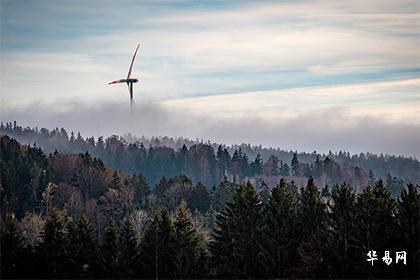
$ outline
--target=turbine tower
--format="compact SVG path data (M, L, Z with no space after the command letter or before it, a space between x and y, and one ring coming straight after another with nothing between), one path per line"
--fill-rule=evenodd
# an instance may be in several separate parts
M133 83L137 83L138 81L138 79L134 78L130 78L132 70L132 69L137 52L140 46L141 45L138 45L133 56L126 79L122 79L113 81L107 84L125 83L127 84L130 96L130 107L132 108L134 102L133 99Z

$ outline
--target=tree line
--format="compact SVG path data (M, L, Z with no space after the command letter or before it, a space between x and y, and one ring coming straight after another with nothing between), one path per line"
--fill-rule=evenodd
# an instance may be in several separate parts
M1 275L5 278L175 278L181 279L206 278L419 278L420 234L420 186L411 184L405 186L396 199L380 179L358 192L349 184L344 183L321 189L316 186L316 180L311 176L303 187L282 177L274 186L265 185L258 189L249 182L233 182L226 178L211 189L199 182L195 183L187 176L164 177L151 189L145 178L139 174L130 175L113 169L88 153L74 154L53 153L47 156L39 147L22 146L15 140L3 135L0 139L1 194ZM386 265L381 259L384 251L407 251L407 263ZM378 252L379 258L373 266L367 260L367 253L372 250Z
M181 174L186 175L192 179L194 183L201 182L210 188L221 182L226 177L231 181L243 182L250 181L259 188L265 183L273 185L282 177L292 180L302 185L311 176L315 178L318 185L322 187L329 185L346 182L359 190L381 178L383 179L394 196L398 196L405 184L409 182L419 182L420 178L419 172L420 164L417 159L398 156L366 154L354 155L344 152L324 154L315 153L301 153L276 149L266 149L259 146L242 145L230 146L212 143L206 143L180 138L175 139L166 137L148 139L144 137L140 138L129 136L124 138L114 135L107 138L82 137L80 133L68 133L64 128L51 130L26 127L26 129L14 123L0 123L0 133L9 135L22 143L33 145L34 143L48 153L56 152L73 154L89 152L92 156L100 159L106 164L116 169L132 175L141 173L151 185L157 184L162 177L171 177Z

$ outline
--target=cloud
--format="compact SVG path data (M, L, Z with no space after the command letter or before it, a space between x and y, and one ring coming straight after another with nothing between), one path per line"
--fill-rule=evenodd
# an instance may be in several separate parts
M333 107L339 107L346 108L347 113L351 116L372 116L386 120L420 124L420 78L411 79L332 86L307 87L249 92L190 98L183 98L176 100L163 101L164 106L176 110L186 111L193 115L198 115L202 114L214 116L221 119L228 117L240 118L250 114L259 116L269 122L277 122L279 118L294 118L296 114L315 112Z
M131 9L122 9L118 4L110 3L99 5L94 1L76 5L70 2L58 5L51 2L28 3L30 8L19 9L21 4L8 3L3 6L8 12L2 17L1 64L1 82L3 102L26 105L37 100L71 98L82 99L92 104L96 99L118 100L121 96L114 87L105 87L106 82L125 76L133 49L140 42L142 46L134 70L141 82L140 89L144 97L150 100L158 100L244 91L273 89L281 87L296 87L347 82L357 82L371 78L370 74L374 73L376 79L408 78L418 75L420 66L420 51L418 47L420 14L417 1L407 1L395 3L391 1L353 1L349 3L336 3L329 1L312 1L272 3L236 3L217 5L181 5L177 2L153 4L149 2L127 2Z
M420 157L420 124L409 124L401 122L388 122L374 116L352 116L344 107L332 107L310 112L297 113L292 117L283 118L279 115L275 121L271 121L254 114L243 114L241 118L233 117L219 118L210 114L192 115L187 111L171 109L165 106L155 103L137 103L132 112L127 105L118 105L114 103L102 104L95 106L88 106L78 103L65 103L67 110L60 110L61 104L46 106L42 104L35 104L23 110L11 110L3 111L0 116L1 120L6 121L16 120L22 125L54 128L63 126L69 130L79 131L85 136L96 135L105 135L130 133L135 135L156 136L178 136L196 138L229 144L249 143L269 147L276 147L310 152L314 150L321 152L344 150L354 153L365 152L384 153Z

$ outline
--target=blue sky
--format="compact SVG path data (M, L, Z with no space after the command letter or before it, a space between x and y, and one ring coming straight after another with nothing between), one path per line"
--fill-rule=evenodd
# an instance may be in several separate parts
M136 127L126 127L122 130L114 129L103 132L163 134L206 138L217 141L243 142L309 150L318 149L345 149L356 152L376 148L369 141L354 145L358 140L352 138L347 142L324 143L320 135L320 144L295 144L300 134L297 127L287 126L289 130L296 130L294 138L282 141L275 132L274 124L289 124L298 120L320 119L310 125L353 135L350 131L360 128L365 118L374 119L378 127L417 130L420 124L420 1L261 1L255 2L235 1L11 1L2 0L0 4L1 12L1 61L1 119L12 118L36 125L59 125L78 126L63 118L56 124L45 116L44 107L59 113L82 107L89 111L93 107L113 105L122 107L128 105L128 92L124 85L107 86L107 82L125 77L131 56L137 44L142 44L132 74L141 81L135 85L136 109L141 119L141 110L150 105L185 120L190 116L200 120L181 135L177 127L154 131ZM409 134L396 139L398 149L385 146L374 151L416 155L420 154L419 133ZM249 138L244 134L221 136L237 129L231 125L241 126L241 120L251 117L267 129L264 138ZM210 124L223 122L226 130L215 132L201 128L204 119ZM344 112L337 120L322 117L332 111ZM22 113L29 110L38 110L39 114L29 119ZM407 137L415 138L409 143L404 142Z

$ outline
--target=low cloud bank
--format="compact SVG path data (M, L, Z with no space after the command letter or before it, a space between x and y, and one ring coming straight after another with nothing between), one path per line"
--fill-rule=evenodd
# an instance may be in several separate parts
M249 143L259 145L310 152L315 150L321 152L344 150L352 153L369 152L420 157L420 125L397 122L388 122L372 116L359 117L351 116L342 108L330 108L319 111L299 114L292 118L276 118L268 120L260 115L256 114L250 114L240 117L223 117L215 115L197 114L191 114L184 110L171 109L156 103L148 103L136 104L132 111L127 104L106 103L94 106L74 102L60 109L60 104L47 105L41 104L35 104L23 109L5 109L0 115L0 121L6 122L16 120L21 126L32 126L52 128L63 127L68 131L80 131L83 136L108 136L114 134L122 135L128 133L138 136L180 136L195 139L196 138L229 144Z

